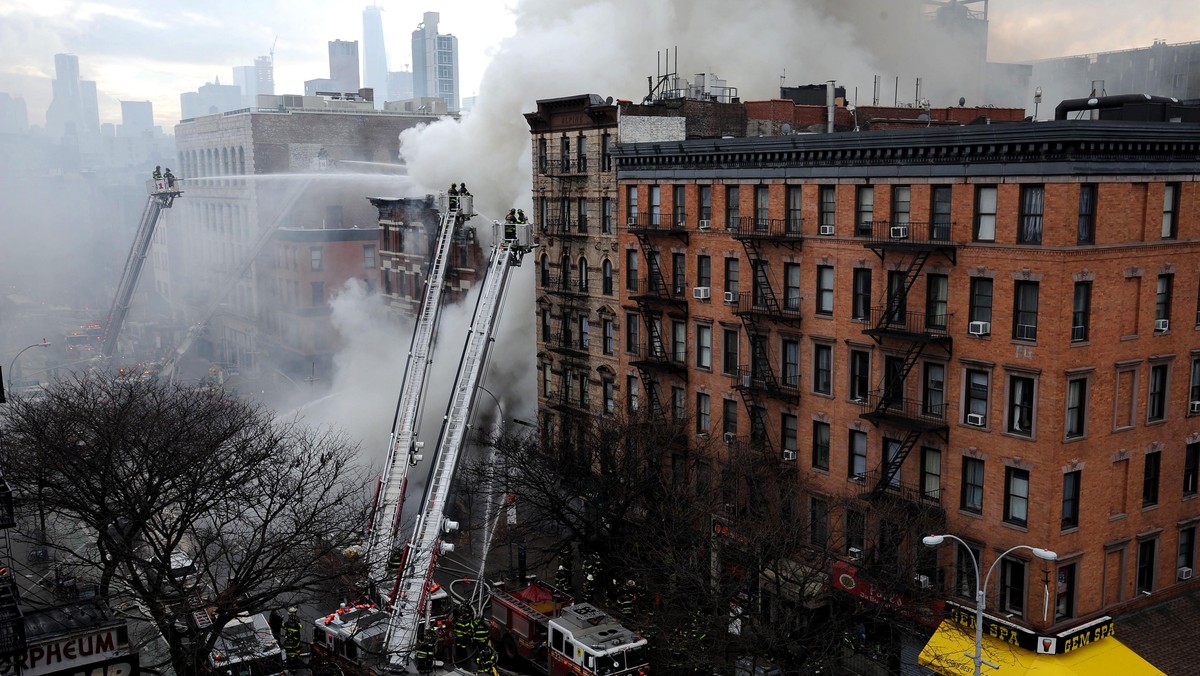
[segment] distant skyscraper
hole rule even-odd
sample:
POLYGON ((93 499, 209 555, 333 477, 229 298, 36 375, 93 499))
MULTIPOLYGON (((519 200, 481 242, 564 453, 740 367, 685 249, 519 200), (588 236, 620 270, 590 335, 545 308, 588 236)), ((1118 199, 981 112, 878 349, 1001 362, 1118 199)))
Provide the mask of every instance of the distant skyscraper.
POLYGON ((337 92, 342 93, 357 92, 360 86, 358 46, 358 41, 349 41, 335 40, 328 43, 330 78, 305 81, 304 85, 305 95, 314 95, 318 92, 337 92))
POLYGON ((154 124, 152 103, 148 101, 127 101, 121 100, 122 124, 120 130, 120 135, 126 137, 135 137, 153 133, 154 124))
POLYGON ((382 109, 384 101, 389 97, 387 64, 381 14, 382 8, 373 5, 363 10, 363 86, 374 89, 375 105, 376 109, 382 109))
POLYGON ((26 105, 23 98, 10 96, 6 93, 0 92, 0 134, 14 134, 23 133, 28 130, 28 117, 26 105))
POLYGON ((386 101, 402 101, 414 98, 413 77, 413 73, 409 70, 402 71, 392 71, 388 73, 388 84, 386 101))
POLYGON ((423 16, 423 21, 412 34, 413 72, 414 97, 438 97, 446 100, 450 112, 457 112, 459 108, 458 61, 457 38, 452 35, 442 35, 437 32, 437 26, 440 16, 438 12, 426 12, 423 16))
POLYGON ((46 129, 52 137, 61 137, 67 130, 78 131, 82 125, 83 109, 80 90, 79 64, 77 55, 55 54, 56 77, 52 84, 53 98, 46 114, 46 129))
POLYGON ((243 107, 247 108, 256 106, 257 95, 274 95, 273 68, 273 59, 269 56, 260 56, 255 59, 254 65, 233 67, 234 84, 240 87, 242 91, 243 107))
POLYGON ((99 131, 99 118, 97 88, 97 83, 94 81, 80 81, 80 96, 82 111, 81 126, 84 131, 99 131))
POLYGON ((208 83, 198 88, 198 92, 188 92, 180 95, 181 109, 181 119, 188 119, 213 114, 227 112, 243 108, 242 89, 235 85, 223 85, 218 82, 208 83))

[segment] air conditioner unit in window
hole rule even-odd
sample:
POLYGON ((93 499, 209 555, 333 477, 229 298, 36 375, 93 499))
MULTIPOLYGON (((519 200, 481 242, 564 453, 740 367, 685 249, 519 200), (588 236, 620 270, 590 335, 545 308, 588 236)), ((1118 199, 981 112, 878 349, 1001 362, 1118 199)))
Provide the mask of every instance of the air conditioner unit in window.
POLYGON ((711 220, 707 219, 701 219, 698 223, 698 230, 707 230, 711 229, 711 220))
POLYGON ((1016 328, 1016 338, 1024 340, 1035 340, 1036 338, 1037 329, 1036 325, 1018 324, 1016 328))
POLYGON ((694 287, 693 294, 694 299, 701 300, 706 300, 710 299, 711 288, 707 286, 701 286, 699 287, 694 287))
POLYGON ((737 302, 737 295, 735 292, 725 291, 723 297, 725 304, 733 304, 737 302))
POLYGON ((861 548, 855 547, 850 547, 848 550, 848 556, 849 560, 854 561, 862 561, 863 552, 861 548))
POLYGON ((890 227, 890 237, 893 239, 908 239, 908 225, 896 225, 890 227))
POLYGON ((752 380, 750 374, 744 374, 742 380, 742 384, 743 388, 750 388, 752 380))
POLYGON ((786 449, 782 451, 782 459, 785 461, 797 461, 797 452, 794 450, 786 450, 786 449))
POLYGON ((982 321, 973 321, 969 323, 968 331, 970 335, 979 336, 983 336, 990 335, 990 322, 982 321))
POLYGON ((1180 567, 1177 571, 1177 579, 1181 581, 1188 580, 1192 578, 1194 573, 1193 569, 1189 567, 1180 567))
POLYGON ((1169 319, 1155 319, 1155 326, 1154 331, 1160 333, 1167 332, 1169 329, 1169 319))
POLYGON ((931 583, 929 576, 921 574, 914 575, 914 583, 921 589, 930 589, 931 583))
POLYGON ((697 433, 698 438, 703 439, 708 439, 709 437, 709 433, 705 431, 702 431, 697 433))
POLYGON ((966 421, 968 425, 982 427, 985 423, 985 418, 983 414, 969 413, 966 417, 966 421))
POLYGON ((1200 414, 1200 401, 1191 401, 1189 404, 1189 414, 1200 414))
POLYGON ((730 445, 734 444, 736 437, 734 433, 730 432, 724 432, 723 435, 723 440, 725 444, 730 445))
POLYGON ((831 236, 835 234, 835 226, 826 224, 827 225, 819 225, 819 234, 823 236, 831 236))

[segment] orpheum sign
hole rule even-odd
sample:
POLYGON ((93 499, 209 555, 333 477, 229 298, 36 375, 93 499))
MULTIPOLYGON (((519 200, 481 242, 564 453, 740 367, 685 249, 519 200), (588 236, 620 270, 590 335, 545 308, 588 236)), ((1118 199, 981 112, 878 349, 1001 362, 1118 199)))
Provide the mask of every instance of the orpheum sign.
POLYGON ((35 641, 30 643, 21 661, 21 676, 65 675, 76 676, 128 676, 138 672, 137 655, 130 655, 127 630, 124 624, 100 629, 46 641, 35 641))

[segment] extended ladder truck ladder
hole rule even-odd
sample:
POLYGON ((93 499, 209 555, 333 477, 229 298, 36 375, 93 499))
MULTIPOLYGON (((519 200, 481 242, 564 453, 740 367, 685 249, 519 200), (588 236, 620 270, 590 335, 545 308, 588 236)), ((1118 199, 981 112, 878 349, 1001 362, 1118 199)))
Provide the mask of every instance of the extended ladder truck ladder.
POLYGON ((148 199, 115 294, 113 302, 104 325, 104 335, 101 351, 102 358, 108 359, 112 357, 116 350, 118 338, 138 283, 145 259, 152 244, 158 221, 162 209, 172 208, 174 198, 181 195, 182 191, 176 188, 174 181, 169 186, 163 179, 147 180, 148 199))
POLYGON ((456 526, 444 518, 446 504, 466 437, 482 374, 484 370, 511 268, 520 265, 523 255, 530 250, 529 224, 506 224, 502 226, 497 223, 495 241, 478 298, 450 400, 442 425, 432 471, 428 480, 401 574, 399 590, 394 599, 386 640, 387 652, 393 665, 403 667, 408 663, 417 640, 420 623, 428 610, 428 594, 438 554, 444 549, 439 540, 443 532, 453 530, 456 526))
MULTIPOLYGON (((387 456, 378 489, 368 551, 371 580, 380 581, 388 579, 387 563, 397 545, 396 536, 407 485, 408 471, 419 459, 415 437, 419 423, 419 411, 426 387, 427 375, 440 315, 445 275, 460 215, 464 221, 473 216, 469 195, 443 209, 438 239, 426 276, 424 293, 417 322, 414 327, 389 441, 387 456)), ((394 587, 386 591, 394 595, 394 587)), ((380 599, 386 604, 389 598, 380 599)))

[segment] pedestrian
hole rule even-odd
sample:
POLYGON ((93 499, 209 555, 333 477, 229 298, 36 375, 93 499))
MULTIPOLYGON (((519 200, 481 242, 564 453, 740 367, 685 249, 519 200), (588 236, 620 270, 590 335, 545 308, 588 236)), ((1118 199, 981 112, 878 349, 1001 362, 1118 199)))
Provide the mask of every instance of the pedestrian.
POLYGON ((287 662, 294 663, 299 660, 301 649, 301 638, 302 624, 298 617, 298 609, 294 606, 288 607, 288 616, 283 625, 283 638, 282 645, 287 662))

